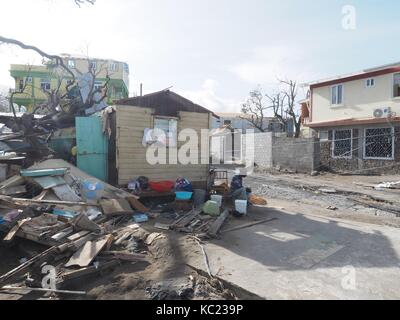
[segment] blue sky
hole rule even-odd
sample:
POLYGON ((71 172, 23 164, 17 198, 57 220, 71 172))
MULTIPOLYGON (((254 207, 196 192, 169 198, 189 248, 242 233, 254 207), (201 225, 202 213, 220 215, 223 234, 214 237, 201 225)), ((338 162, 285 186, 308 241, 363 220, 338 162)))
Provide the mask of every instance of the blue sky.
MULTIPOLYGON (((71 0, 9 0, 2 3, 2 11, 8 13, 0 18, 0 29, 3 36, 13 37, 38 46, 52 53, 69 52, 122 60, 129 63, 131 71, 131 94, 138 91, 139 83, 143 81, 145 93, 173 86, 174 90, 216 111, 239 111, 241 102, 245 99, 249 91, 260 86, 266 91, 273 90, 277 77, 294 79, 304 82, 351 72, 388 63, 399 61, 400 44, 396 37, 400 32, 400 2, 395 0, 376 1, 372 0, 345 1, 333 0, 278 0, 201 0, 98 0, 95 6, 76 7, 71 0), (342 8, 346 5, 353 5, 356 10, 356 30, 343 30, 342 25, 342 8)), ((8 72, 10 63, 27 63, 40 62, 40 58, 13 48, 0 46, 0 84, 7 85, 13 84, 8 72)))

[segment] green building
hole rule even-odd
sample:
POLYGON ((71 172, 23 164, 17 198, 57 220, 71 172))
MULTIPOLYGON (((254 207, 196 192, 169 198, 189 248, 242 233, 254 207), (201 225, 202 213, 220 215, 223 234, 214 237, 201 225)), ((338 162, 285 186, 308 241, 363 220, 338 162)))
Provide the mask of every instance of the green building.
MULTIPOLYGON (((33 112, 33 107, 46 102, 48 98, 44 91, 57 90, 59 87, 61 92, 66 92, 66 87, 73 78, 60 67, 55 68, 53 63, 49 62, 39 66, 34 66, 15 64, 11 65, 10 74, 15 80, 15 90, 19 92, 24 88, 23 93, 14 94, 14 103, 20 106, 25 106, 29 112, 33 112)), ((66 54, 61 54, 64 64, 77 76, 88 72, 90 67, 96 75, 95 82, 95 88, 103 86, 107 80, 107 74, 110 78, 107 95, 109 105, 115 100, 128 98, 129 94, 129 67, 127 63, 112 60, 96 59, 74 56, 66 54)))

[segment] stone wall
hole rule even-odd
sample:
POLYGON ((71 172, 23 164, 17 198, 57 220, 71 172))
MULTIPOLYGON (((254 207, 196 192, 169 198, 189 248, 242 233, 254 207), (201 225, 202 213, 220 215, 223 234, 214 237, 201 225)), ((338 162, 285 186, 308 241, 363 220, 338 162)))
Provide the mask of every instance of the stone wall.
POLYGON ((364 159, 364 127, 360 127, 352 128, 353 132, 353 150, 351 159, 337 159, 332 156, 333 140, 333 129, 329 129, 329 141, 321 141, 321 170, 327 170, 339 173, 348 173, 361 174, 365 173, 374 174, 400 174, 400 142, 399 138, 400 132, 400 127, 395 127, 395 145, 394 160, 378 160, 364 159))

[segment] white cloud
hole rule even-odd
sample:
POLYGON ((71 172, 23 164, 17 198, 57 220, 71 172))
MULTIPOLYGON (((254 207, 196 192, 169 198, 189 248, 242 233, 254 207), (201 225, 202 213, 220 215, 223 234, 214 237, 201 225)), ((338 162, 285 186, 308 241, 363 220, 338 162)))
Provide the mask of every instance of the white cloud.
POLYGON ((219 84, 216 80, 212 79, 206 79, 200 90, 194 91, 180 91, 179 93, 196 103, 215 112, 240 112, 241 102, 228 99, 220 97, 217 93, 217 89, 219 84))
POLYGON ((289 46, 270 46, 255 48, 251 53, 250 58, 246 61, 230 67, 230 71, 237 75, 238 77, 247 82, 254 85, 269 86, 276 84, 278 78, 283 79, 295 79, 299 82, 315 78, 316 74, 311 71, 311 66, 307 60, 307 56, 302 48, 289 46))

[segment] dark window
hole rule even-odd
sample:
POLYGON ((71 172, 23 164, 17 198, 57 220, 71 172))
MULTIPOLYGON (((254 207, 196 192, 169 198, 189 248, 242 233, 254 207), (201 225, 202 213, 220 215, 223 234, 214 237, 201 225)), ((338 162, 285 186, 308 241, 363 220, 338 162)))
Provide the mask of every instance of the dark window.
POLYGON ((393 159, 394 155, 394 136, 392 128, 378 128, 374 129, 365 129, 365 139, 364 143, 365 147, 364 158, 367 159, 393 159))
POLYGON ((351 158, 352 156, 352 131, 351 129, 347 129, 345 130, 334 130, 333 139, 333 157, 338 158, 351 158))

